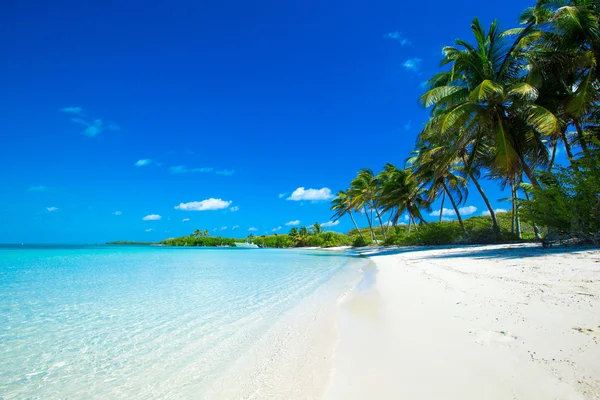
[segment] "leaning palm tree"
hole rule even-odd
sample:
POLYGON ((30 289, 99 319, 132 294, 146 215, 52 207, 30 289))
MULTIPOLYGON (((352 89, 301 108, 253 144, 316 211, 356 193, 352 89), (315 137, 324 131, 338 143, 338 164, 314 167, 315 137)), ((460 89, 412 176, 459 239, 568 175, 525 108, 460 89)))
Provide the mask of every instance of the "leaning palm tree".
POLYGON ((333 222, 338 221, 342 217, 347 214, 349 215, 359 235, 364 243, 364 238, 354 218, 353 213, 353 203, 351 198, 347 191, 340 190, 335 198, 331 201, 331 211, 334 211, 334 214, 331 219, 333 222))
MULTIPOLYGON (((413 152, 413 156, 407 162, 418 182, 424 187, 428 187, 427 194, 428 203, 433 203, 437 198, 442 197, 439 217, 440 223, 442 219, 446 196, 450 201, 463 232, 465 231, 464 225, 459 210, 458 205, 465 201, 468 195, 467 185, 468 181, 464 177, 457 173, 460 169, 456 156, 448 152, 447 146, 441 146, 433 147, 430 143, 429 146, 424 145, 418 150, 413 152)), ((420 138, 426 138, 426 134, 421 134, 420 138)))
POLYGON ((425 189, 420 186, 411 171, 407 169, 399 169, 392 164, 388 163, 384 167, 382 174, 384 176, 379 200, 382 206, 383 212, 388 212, 392 213, 392 224, 396 226, 400 217, 406 211, 409 217, 409 229, 411 224, 416 224, 415 219, 418 219, 422 223, 426 223, 421 213, 421 209, 429 209, 429 203, 425 197, 425 189))
POLYGON ((386 237, 379 208, 378 199, 379 184, 372 170, 368 169, 361 169, 351 184, 350 191, 352 198, 353 205, 356 210, 362 210, 367 218, 373 241, 376 240, 375 233, 373 229, 373 212, 375 212, 377 218, 378 218, 383 236, 386 237))
MULTIPOLYGON (((556 113, 564 119, 563 132, 565 132, 568 124, 572 124, 576 132, 576 141, 586 156, 590 155, 589 146, 593 143, 591 139, 592 135, 587 116, 593 109, 597 109, 599 98, 598 86, 600 81, 600 4, 597 0, 538 0, 535 6, 526 10, 521 17, 521 22, 531 30, 536 43, 529 51, 531 81, 537 81, 549 98, 557 101, 558 105, 556 113)), ((563 137, 567 153, 572 158, 570 143, 563 137)))
POLYGON ((557 118, 548 110, 534 102, 538 95, 537 88, 524 81, 526 66, 523 54, 527 43, 523 32, 515 39, 510 39, 513 32, 501 32, 495 20, 487 33, 475 17, 471 26, 476 42, 474 46, 462 40, 456 40, 456 47, 445 47, 442 65, 450 65, 450 71, 440 73, 429 81, 430 89, 420 98, 424 106, 432 108, 432 119, 429 126, 442 133, 454 133, 455 139, 452 143, 452 152, 464 151, 468 154, 466 167, 470 166, 483 150, 487 168, 507 177, 522 171, 534 186, 540 186, 532 170, 547 162, 547 152, 541 137, 554 135, 558 131, 559 125, 557 118))

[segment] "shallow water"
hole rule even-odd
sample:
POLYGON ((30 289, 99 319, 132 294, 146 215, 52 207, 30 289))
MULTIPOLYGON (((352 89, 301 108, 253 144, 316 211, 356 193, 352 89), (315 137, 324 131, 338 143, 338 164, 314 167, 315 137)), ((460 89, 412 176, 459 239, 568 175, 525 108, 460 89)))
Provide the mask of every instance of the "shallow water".
POLYGON ((196 398, 213 397, 245 380, 253 383, 235 388, 235 396, 247 396, 263 392, 267 385, 274 394, 283 382, 269 379, 270 360, 279 363, 277 369, 295 357, 289 365, 306 365, 317 360, 303 359, 300 364, 297 359, 319 333, 316 328, 316 317, 326 304, 332 304, 355 285, 365 262, 334 253, 286 250, 250 250, 138 247, 65 247, 0 248, 0 399, 37 398, 41 399, 140 398, 196 398), (267 377, 257 380, 259 367, 267 377))

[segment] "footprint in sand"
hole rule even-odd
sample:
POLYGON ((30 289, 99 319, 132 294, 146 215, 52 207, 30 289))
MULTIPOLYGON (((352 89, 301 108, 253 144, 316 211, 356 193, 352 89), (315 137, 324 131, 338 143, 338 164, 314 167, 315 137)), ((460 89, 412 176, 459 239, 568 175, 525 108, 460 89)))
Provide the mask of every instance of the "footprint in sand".
POLYGON ((481 330, 473 333, 477 334, 475 342, 480 345, 487 346, 495 344, 510 345, 511 342, 515 341, 518 337, 506 331, 493 331, 481 330))

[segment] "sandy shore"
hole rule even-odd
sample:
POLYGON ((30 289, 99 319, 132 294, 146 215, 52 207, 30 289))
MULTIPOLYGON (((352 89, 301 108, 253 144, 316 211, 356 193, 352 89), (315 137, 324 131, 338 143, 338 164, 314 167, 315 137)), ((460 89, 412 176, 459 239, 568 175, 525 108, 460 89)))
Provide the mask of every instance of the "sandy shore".
POLYGON ((367 271, 363 283, 342 304, 339 321, 340 336, 334 359, 334 366, 326 399, 600 399, 600 251, 591 249, 544 249, 529 245, 497 246, 400 250, 388 250, 370 255, 374 263, 367 271))

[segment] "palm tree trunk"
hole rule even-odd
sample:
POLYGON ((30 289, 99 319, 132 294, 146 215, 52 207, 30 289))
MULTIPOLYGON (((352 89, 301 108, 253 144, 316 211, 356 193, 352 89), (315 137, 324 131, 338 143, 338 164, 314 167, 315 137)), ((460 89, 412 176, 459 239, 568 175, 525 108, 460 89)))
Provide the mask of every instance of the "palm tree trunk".
POLYGON ((385 240, 386 238, 386 233, 384 229, 384 227, 382 221, 381 215, 378 210, 378 208, 374 207, 375 209, 376 215, 380 223, 381 231, 384 238, 385 240))
MULTIPOLYGON (((534 222, 533 224, 534 231, 535 233, 536 239, 541 239, 541 235, 537 226, 534 222)), ((530 198, 527 192, 528 191, 524 191, 525 196, 528 201, 530 200, 530 198)))
POLYGON ((393 212, 393 208, 388 212, 390 212, 390 216, 389 216, 386 228, 386 233, 389 232, 390 227, 391 225, 392 217, 394 213, 393 212))
POLYGON ((364 238, 361 231, 360 230, 352 214, 352 209, 351 211, 350 209, 349 214, 354 225, 359 234, 364 243, 364 238))
POLYGON ((408 232, 409 235, 411 232, 412 216, 411 217, 410 212, 408 212, 409 216, 408 232))
POLYGON ((515 234, 515 191, 513 182, 511 180, 511 234, 515 234))
POLYGON ((513 196, 512 194, 513 202, 513 217, 514 229, 516 232, 518 239, 522 239, 522 237, 520 221, 518 209, 518 189, 517 185, 513 185, 512 188, 513 196))
POLYGON ((375 241, 376 239, 375 232, 374 234, 372 223, 370 218, 366 207, 366 202, 365 205, 363 207, 365 214, 366 218, 367 218, 370 230, 372 236, 372 240, 375 241))
POLYGON ((517 194, 517 190, 515 187, 515 226, 518 239, 522 239, 521 225, 520 222, 518 200, 517 194))
POLYGON ((555 139, 551 141, 552 145, 552 150, 550 162, 548 168, 548 172, 551 172, 554 164, 557 150, 558 141, 555 139))
POLYGON ((572 166, 573 164, 573 155, 570 143, 569 144, 568 138, 566 134, 567 127, 566 127, 562 130, 561 135, 561 137, 564 145, 567 156, 571 164, 572 166))
POLYGON ((410 217, 412 221, 413 225, 414 226, 416 231, 418 231, 418 228, 414 218, 412 214, 413 213, 410 213, 410 217))
POLYGON ((579 142, 583 152, 586 157, 589 157, 590 155, 589 149, 587 145, 582 127, 579 119, 573 119, 573 123, 574 123, 576 129, 579 142))
POLYGON ((490 203, 485 193, 477 180, 474 176, 472 172, 469 171, 468 174, 471 179, 475 185, 477 189, 485 203, 487 207, 491 217, 494 231, 498 234, 500 233, 500 229, 497 221, 495 212, 490 203))
POLYGON ((443 210, 446 194, 445 183, 444 185, 444 190, 441 204, 440 208, 439 221, 440 223, 442 220, 443 210))
POLYGON ((453 198, 446 185, 445 182, 442 182, 445 193, 448 197, 451 203, 456 214, 463 233, 466 233, 466 231, 458 208, 456 203, 453 198))
POLYGON ((540 189, 540 185, 537 179, 534 174, 534 173, 526 162, 521 158, 521 164, 523 168, 523 171, 533 186, 540 189))

